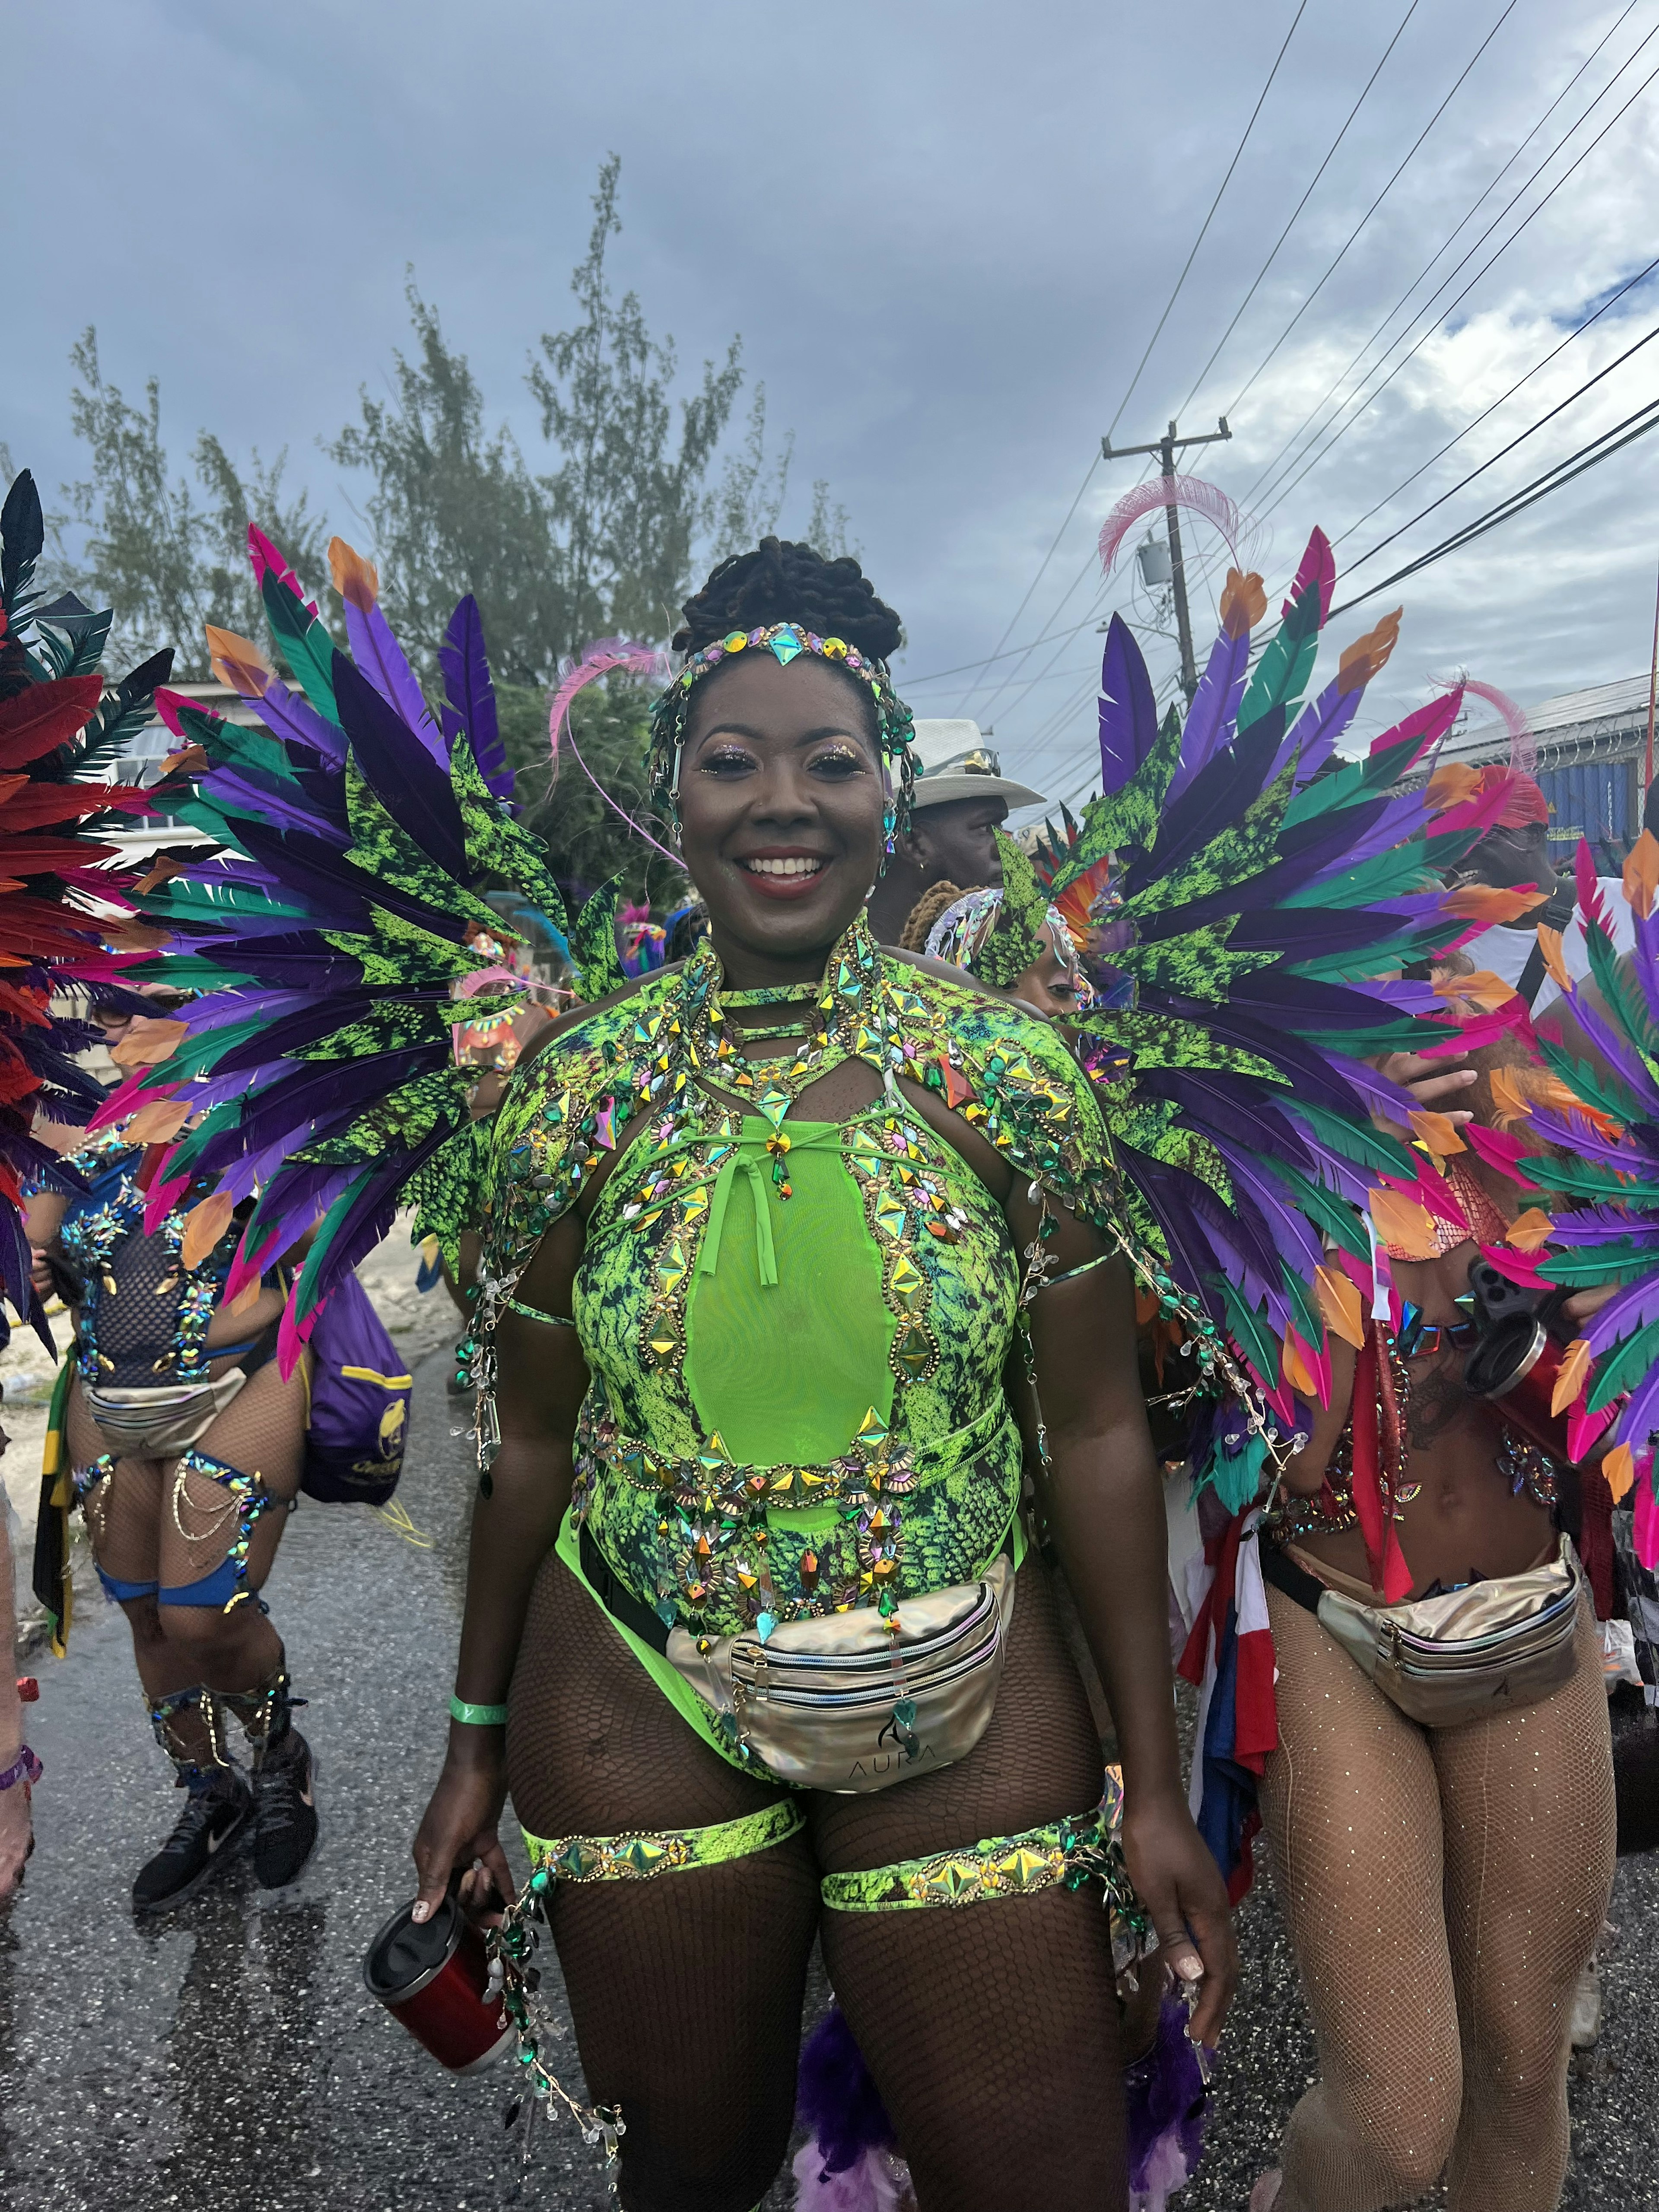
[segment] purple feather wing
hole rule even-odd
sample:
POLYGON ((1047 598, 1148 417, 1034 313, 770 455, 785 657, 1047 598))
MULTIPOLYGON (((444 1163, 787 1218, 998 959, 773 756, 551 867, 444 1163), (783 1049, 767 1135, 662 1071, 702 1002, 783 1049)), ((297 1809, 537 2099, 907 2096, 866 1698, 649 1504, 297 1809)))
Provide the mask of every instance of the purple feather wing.
POLYGON ((348 595, 343 600, 348 640, 357 668, 414 733, 434 762, 447 771, 447 757, 442 738, 399 645, 377 603, 364 610, 348 595))
POLYGON ((1121 789, 1146 759, 1158 737, 1158 724, 1152 686, 1141 651, 1121 617, 1113 614, 1103 653, 1098 715, 1103 795, 1110 796, 1121 789))
POLYGON ((1224 632, 1216 639, 1183 727, 1180 757, 1164 805, 1165 812, 1214 754, 1231 740, 1249 665, 1250 641, 1248 631, 1235 638, 1224 632))
POLYGON ((511 804, 515 784, 500 733, 496 701, 487 659, 482 621, 476 600, 470 593, 457 605, 439 655, 447 694, 441 711, 442 732, 449 744, 464 731, 484 782, 497 798, 511 804))
POLYGON ((1275 775, 1291 757, 1299 755, 1294 784, 1298 791, 1310 782, 1330 756, 1340 737, 1354 720, 1364 690, 1356 685, 1342 690, 1340 678, 1334 679, 1301 714, 1288 734, 1274 765, 1275 775))
POLYGON ((1659 1272, 1631 1283, 1616 1294, 1588 1323, 1583 1333, 1598 1358, 1620 1340, 1659 1319, 1659 1272))
POLYGON ((346 752, 343 731, 320 714, 301 694, 295 692, 278 678, 273 678, 260 697, 252 702, 262 723, 273 737, 309 748, 333 768, 343 767, 346 752))

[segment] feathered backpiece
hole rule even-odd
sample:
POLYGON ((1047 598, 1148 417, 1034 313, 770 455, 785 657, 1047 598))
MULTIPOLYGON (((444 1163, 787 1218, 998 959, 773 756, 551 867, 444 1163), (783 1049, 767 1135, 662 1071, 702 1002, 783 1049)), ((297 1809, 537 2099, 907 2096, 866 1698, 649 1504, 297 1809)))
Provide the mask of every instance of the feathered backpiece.
POLYGON ((1621 891, 1610 892, 1597 878, 1589 845, 1580 842, 1576 860, 1578 913, 1568 930, 1581 930, 1588 973, 1576 979, 1560 934, 1540 924, 1538 934, 1550 975, 1561 991, 1533 1036, 1553 1082, 1516 1089, 1507 1129, 1468 1131, 1482 1157, 1540 1194, 1504 1246, 1486 1254, 1510 1279, 1533 1286, 1618 1287, 1562 1357, 1553 1409, 1565 1415, 1575 1457, 1604 1442, 1602 1470, 1618 1499, 1636 1486, 1635 1540, 1644 1566, 1659 1562, 1659 1506, 1653 1486, 1653 1435, 1659 1427, 1659 842, 1644 830, 1626 865, 1621 891), (1617 950, 1627 921, 1629 952, 1617 950), (1572 1020, 1552 1018, 1565 1003, 1572 1020))
POLYGON ((488 967, 489 978, 467 998, 467 1020, 479 1024, 520 1004, 524 986, 487 947, 506 927, 484 891, 505 888, 574 948, 592 942, 618 969, 613 902, 569 927, 542 846, 515 819, 477 605, 461 602, 440 656, 446 697, 434 716, 379 605, 374 569, 337 538, 330 555, 350 651, 343 651, 279 551, 251 527, 251 555, 270 627, 298 688, 289 685, 248 640, 210 629, 214 669, 258 714, 255 726, 234 722, 165 691, 157 702, 179 744, 150 804, 203 832, 203 846, 160 862, 139 887, 144 915, 168 933, 166 957, 140 972, 200 994, 155 1040, 170 1049, 108 1101, 100 1121, 139 1110, 135 1129, 150 1142, 173 1140, 149 1194, 156 1217, 202 1182, 200 1236, 222 1234, 237 1203, 255 1197, 227 1285, 230 1297, 311 1237, 285 1317, 280 1356, 289 1369, 320 1305, 410 1201, 452 1255, 472 1205, 478 1156, 451 1033, 458 988, 488 967))
MULTIPOLYGON (((1115 617, 1105 644, 1098 722, 1102 784, 1052 889, 1097 995, 1081 1018, 1082 1050, 1117 1147, 1139 1234, 1232 1339, 1287 1434, 1297 1425, 1296 1401, 1329 1402, 1328 1331, 1359 1345, 1367 1316, 1390 1296, 1385 1247, 1433 1249, 1432 1218, 1463 1220, 1434 1156, 1458 1147, 1449 1127, 1365 1062, 1393 1052, 1456 1048, 1459 1039, 1430 985, 1402 979, 1401 969, 1469 934, 1437 879, 1489 822, 1496 803, 1476 785, 1401 789, 1457 714, 1456 690, 1411 714, 1352 762, 1334 752, 1398 632, 1394 614, 1342 653, 1334 678, 1303 707, 1335 578, 1328 544, 1316 531, 1284 605, 1281 622, 1250 670, 1252 630, 1267 607, 1261 578, 1229 572, 1220 631, 1187 715, 1158 713, 1150 675, 1129 629, 1115 617), (1378 1115, 1412 1134, 1403 1142, 1376 1127, 1378 1115)), ((1218 1411, 1200 1466, 1234 1510, 1255 1494, 1264 1443, 1218 1411)))
POLYGON ((151 714, 151 695, 171 671, 171 652, 160 653, 113 685, 98 672, 112 616, 91 611, 70 593, 46 603, 33 580, 44 542, 44 517, 32 476, 25 471, 12 483, 0 511, 0 1288, 56 1352, 39 1302, 29 1286, 30 1258, 20 1218, 21 1181, 27 1173, 56 1183, 74 1181, 29 1132, 37 1109, 59 1121, 86 1122, 103 1094, 72 1057, 97 1036, 84 1023, 52 1017, 52 991, 67 981, 114 995, 133 943, 118 916, 126 905, 115 847, 84 832, 88 821, 143 805, 136 788, 102 778, 151 714), (101 948, 107 939, 126 948, 112 955, 101 948))

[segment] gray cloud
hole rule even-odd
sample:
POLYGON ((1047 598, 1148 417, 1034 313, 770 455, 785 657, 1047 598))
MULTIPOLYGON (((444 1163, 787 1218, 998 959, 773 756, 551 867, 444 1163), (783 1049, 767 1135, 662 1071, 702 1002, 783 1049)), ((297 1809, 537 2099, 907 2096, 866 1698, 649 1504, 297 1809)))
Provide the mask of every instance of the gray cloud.
MULTIPOLYGON (((289 6, 279 18, 217 1, 85 0, 9 28, 14 238, 33 241, 9 283, 3 439, 51 487, 79 467, 67 427, 68 346, 96 320, 107 374, 132 392, 157 374, 176 459, 207 424, 234 451, 283 446, 341 525, 354 491, 316 452, 403 341, 406 262, 533 456, 538 440, 521 372, 536 335, 562 320, 597 162, 613 147, 624 161, 620 273, 694 362, 739 329, 777 424, 798 431, 793 524, 820 474, 848 507, 879 589, 906 614, 916 678, 989 653, 1026 590, 1127 386, 1295 10, 1284 0, 1249 15, 1214 0, 1145 10, 1042 0, 1016 10, 970 0, 854 0, 808 19, 723 0, 688 14, 652 0, 623 9, 490 0, 460 15, 428 0, 289 6)), ((1312 522, 1343 532, 1654 252, 1655 88, 1624 119, 1382 397, 1273 514, 1268 585, 1283 586, 1312 522)), ((1374 705, 1397 712, 1457 663, 1524 697, 1631 672, 1644 659, 1652 618, 1656 438, 1405 588, 1407 629, 1374 705)), ((1203 465, 1239 497, 1620 12, 1519 0, 1454 102, 1203 465)), ((1409 4, 1367 12, 1311 0, 1253 137, 1117 434, 1152 436, 1187 392, 1409 4)), ((1233 399, 1502 11, 1503 0, 1424 0, 1187 418, 1198 428, 1233 399)), ((987 715, 1015 764, 1060 784, 1086 769, 1091 629, 994 676, 916 685, 918 709, 987 715)), ((1615 310, 1340 550, 1352 557, 1606 363, 1656 317, 1647 291, 1615 310)), ((1633 407, 1656 388, 1646 354, 1401 542, 1413 553, 1633 407)), ((1013 641, 1084 618, 1097 598, 1084 563, 1103 513, 1133 477, 1122 465, 1098 469, 1013 641)), ((1657 22, 1656 0, 1639 0, 1443 268, 1657 22)), ((1658 38, 1509 219, 1516 222, 1659 58, 1658 38)))

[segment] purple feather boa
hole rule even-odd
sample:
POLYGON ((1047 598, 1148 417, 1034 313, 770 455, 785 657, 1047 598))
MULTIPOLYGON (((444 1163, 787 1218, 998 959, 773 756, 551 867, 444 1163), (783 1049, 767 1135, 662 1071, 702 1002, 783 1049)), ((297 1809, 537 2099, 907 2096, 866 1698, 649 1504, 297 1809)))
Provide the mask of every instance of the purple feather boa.
POLYGON ((1185 2008, 1167 1996, 1161 2006, 1157 2039, 1151 2051, 1125 2070, 1126 2128, 1132 2212, 1165 2212, 1170 2195, 1189 2182, 1200 2161, 1209 2099, 1198 2050, 1187 2037, 1185 2008))

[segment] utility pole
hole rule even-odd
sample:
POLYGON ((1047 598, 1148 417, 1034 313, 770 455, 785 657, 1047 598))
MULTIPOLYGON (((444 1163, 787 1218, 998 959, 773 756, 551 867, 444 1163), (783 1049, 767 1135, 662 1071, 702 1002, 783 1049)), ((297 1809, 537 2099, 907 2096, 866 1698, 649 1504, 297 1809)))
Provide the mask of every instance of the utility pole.
MULTIPOLYGON (((1172 501, 1165 507, 1171 565, 1171 579, 1177 623, 1182 687, 1189 705, 1198 687, 1186 586, 1183 556, 1177 508, 1172 501)), ((1230 440, 1231 434, 1225 416, 1219 416, 1218 433, 1178 437, 1176 422, 1170 421, 1164 438, 1152 444, 1114 447, 1109 436, 1102 439, 1103 456, 1109 460, 1130 456, 1158 455, 1165 483, 1172 482, 1176 475, 1175 457, 1177 449, 1230 440)))

